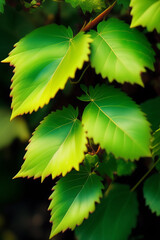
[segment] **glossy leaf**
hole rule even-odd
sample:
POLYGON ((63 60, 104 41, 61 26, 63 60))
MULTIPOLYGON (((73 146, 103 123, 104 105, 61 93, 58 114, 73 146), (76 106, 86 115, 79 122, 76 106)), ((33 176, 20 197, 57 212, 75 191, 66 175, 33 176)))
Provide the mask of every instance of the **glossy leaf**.
POLYGON ((103 0, 64 0, 67 2, 71 4, 74 8, 78 6, 80 6, 83 12, 85 13, 87 11, 92 12, 94 10, 100 10, 105 7, 105 1, 103 0))
POLYGON ((36 178, 41 176, 42 180, 46 177, 51 174, 53 179, 54 178, 62 173, 63 176, 73 168, 79 171, 79 164, 83 161, 84 157, 84 152, 86 149, 86 137, 81 122, 77 119, 78 111, 69 106, 68 108, 63 108, 63 110, 54 112, 48 115, 41 123, 36 130, 27 148, 27 151, 24 157, 26 159, 23 164, 21 169, 15 177, 30 177, 34 176, 36 178))
POLYGON ((153 65, 154 61, 154 53, 149 42, 147 40, 143 34, 134 29, 130 29, 129 25, 120 20, 111 18, 110 20, 104 21, 99 24, 97 28, 97 32, 93 30, 90 31, 91 37, 93 38, 93 42, 91 44, 91 54, 90 58, 91 62, 91 66, 95 68, 97 74, 101 74, 103 78, 108 78, 111 83, 114 79, 115 80, 121 83, 128 82, 132 83, 137 83, 143 85, 140 74, 146 71, 145 66, 152 70, 155 70, 153 65))
POLYGON ((152 126, 152 130, 155 131, 159 128, 160 122, 160 110, 159 112, 160 104, 160 95, 159 97, 155 97, 157 98, 150 99, 143 103, 141 105, 142 110, 147 114, 147 118, 151 124, 152 126))
POLYGON ((125 159, 133 160, 142 157, 147 156, 151 156, 149 148, 150 142, 150 131, 149 124, 146 120, 143 114, 139 108, 131 99, 118 89, 104 85, 100 86, 98 84, 95 88, 91 87, 89 89, 85 96, 81 96, 79 99, 86 101, 87 99, 91 101, 87 106, 84 111, 82 118, 82 122, 86 131, 88 132, 88 137, 93 139, 96 144, 100 144, 101 148, 103 148, 109 153, 113 153, 117 157, 121 157, 125 159))
POLYGON ((0 124, 1 128, 0 135, 0 149, 1 149, 11 144, 14 139, 18 138, 22 141, 26 141, 29 139, 30 135, 30 133, 26 123, 22 118, 20 118, 14 119, 11 123, 10 120, 10 111, 7 110, 3 107, 1 107, 0 110, 0 124))
POLYGON ((102 192, 103 186, 101 182, 102 178, 93 173, 88 172, 86 168, 82 167, 79 172, 73 171, 65 176, 65 177, 60 179, 55 187, 53 189, 55 190, 51 196, 52 201, 49 207, 51 211, 51 222, 53 222, 53 225, 50 237, 52 237, 58 233, 65 230, 69 228, 73 230, 76 226, 81 224, 84 218, 88 218, 90 212, 93 212, 95 209, 95 202, 99 202, 100 197, 102 197, 102 192))
POLYGON ((13 95, 12 104, 13 111, 11 119, 18 115, 36 110, 49 102, 50 98, 53 98, 59 89, 63 89, 69 77, 74 78, 75 74, 77 68, 81 69, 83 65, 84 61, 88 61, 88 54, 90 53, 89 44, 91 41, 90 37, 82 32, 73 37, 73 33, 71 29, 53 24, 35 30, 22 39, 15 45, 15 49, 11 52, 8 58, 2 62, 10 62, 10 64, 15 66, 15 73, 13 77, 11 96, 13 95))
POLYGON ((159 173, 155 173, 157 174, 154 174, 145 181, 143 190, 146 203, 147 207, 148 205, 150 209, 151 209, 152 213, 156 213, 157 216, 160 216, 160 175, 159 173))
POLYGON ((135 192, 130 192, 128 185, 115 184, 110 186, 110 190, 106 197, 102 201, 97 207, 95 212, 90 215, 89 219, 84 221, 82 225, 76 229, 76 233, 78 240, 98 240, 96 239, 105 240, 107 239, 112 240, 127 240, 129 235, 130 235, 131 231, 136 225, 138 210, 138 204, 135 192))
POLYGON ((5 0, 0 0, 0 13, 3 13, 4 12, 4 8, 5 0))
POLYGON ((142 1, 136 0, 131 0, 130 6, 132 7, 131 14, 133 16, 131 24, 131 27, 135 27, 141 25, 144 27, 147 27, 148 32, 149 31, 153 31, 155 28, 160 34, 160 0, 140 0, 142 1))

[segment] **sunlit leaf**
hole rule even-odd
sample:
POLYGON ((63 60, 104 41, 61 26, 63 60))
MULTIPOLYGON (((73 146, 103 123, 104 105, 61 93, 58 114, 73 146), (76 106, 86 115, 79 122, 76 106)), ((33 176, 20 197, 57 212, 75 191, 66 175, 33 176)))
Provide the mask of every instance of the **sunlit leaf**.
POLYGON ((63 89, 69 77, 73 78, 77 68, 82 68, 84 61, 88 61, 88 54, 90 53, 89 46, 91 40, 88 35, 81 32, 74 37, 71 29, 53 24, 35 30, 22 39, 17 43, 7 59, 2 62, 10 62, 10 64, 15 66, 15 73, 13 77, 11 96, 13 97, 12 102, 12 106, 13 110, 11 119, 18 115, 36 110, 49 102, 50 98, 53 98, 59 89, 63 89))
POLYGON ((147 118, 151 124, 152 126, 152 130, 154 131, 158 129, 160 124, 160 109, 159 111, 160 105, 160 95, 159 97, 155 97, 157 98, 150 99, 143 103, 141 105, 142 110, 147 114, 147 118))
POLYGON ((146 203, 147 207, 148 205, 153 214, 155 212, 157 216, 160 216, 160 175, 159 173, 155 173, 157 174, 154 174, 145 181, 143 190, 146 203))
POLYGON ((79 172, 73 171, 65 176, 65 177, 60 179, 55 187, 53 189, 55 190, 51 196, 52 201, 49 207, 51 211, 51 222, 53 222, 53 225, 50 237, 52 237, 58 233, 65 230, 69 228, 73 230, 76 226, 81 224, 84 218, 88 218, 90 212, 93 212, 95 209, 95 202, 99 202, 100 197, 102 197, 102 193, 103 185, 101 182, 102 178, 93 173, 88 172, 86 168, 82 167, 79 172))
POLYGON ((19 138, 22 141, 26 141, 29 139, 30 135, 29 130, 24 120, 20 118, 14 119, 11 123, 10 120, 10 111, 6 110, 6 109, 1 107, 0 110, 0 124, 1 128, 0 133, 0 149, 7 146, 12 143, 12 142, 15 138, 19 138))
MULTIPOLYGON (((87 97, 90 102, 85 109, 82 117, 82 121, 85 129, 88 133, 88 137, 93 139, 96 144, 100 144, 101 148, 103 148, 109 153, 113 153, 116 157, 120 157, 132 160, 137 159, 141 157, 147 156, 151 156, 149 148, 150 142, 150 131, 149 124, 145 119, 144 115, 136 104, 124 93, 119 90, 109 86, 104 85, 100 86, 98 84, 95 88, 91 87, 89 88, 89 92, 86 92, 87 97)), ((86 101, 86 96, 81 96, 79 99, 86 101)))
POLYGON ((148 31, 153 31, 155 28, 160 34, 160 0, 131 0, 130 6, 132 7, 131 14, 133 16, 131 24, 131 27, 135 27, 141 25, 144 27, 147 27, 148 31))
POLYGON ((51 174, 53 179, 54 178, 62 173, 63 176, 73 168, 79 171, 79 164, 83 161, 84 157, 84 152, 86 149, 86 139, 84 131, 81 122, 77 119, 78 111, 69 106, 68 108, 63 108, 63 110, 59 110, 48 115, 42 122, 36 130, 27 148, 27 151, 24 157, 25 159, 24 163, 19 173, 14 177, 30 177, 34 176, 36 178, 41 176, 42 180, 46 177, 51 174))
POLYGON ((65 0, 66 2, 71 4, 74 8, 78 6, 80 6, 83 12, 85 13, 87 11, 92 12, 94 10, 100 10, 105 7, 105 1, 103 0, 65 0))
POLYGON ((143 34, 134 29, 130 29, 129 25, 120 20, 111 18, 110 20, 104 21, 99 24, 97 28, 97 32, 93 30, 90 31, 91 37, 93 38, 93 42, 91 44, 91 54, 90 58, 91 62, 91 66, 95 68, 97 74, 100 73, 103 78, 108 78, 111 83, 114 79, 115 80, 121 83, 128 82, 132 83, 137 83, 143 85, 140 74, 146 71, 145 66, 154 71, 153 61, 154 63, 154 53, 149 42, 147 40, 143 34))
POLYGON ((138 210, 138 204, 135 192, 130 192, 129 187, 126 185, 115 184, 110 186, 110 190, 106 197, 102 201, 97 207, 95 212, 90 215, 89 219, 84 221, 84 222, 80 227, 76 228, 76 233, 78 240, 98 240, 96 239, 105 240, 127 240, 129 235, 130 235, 131 231, 136 225, 138 210))

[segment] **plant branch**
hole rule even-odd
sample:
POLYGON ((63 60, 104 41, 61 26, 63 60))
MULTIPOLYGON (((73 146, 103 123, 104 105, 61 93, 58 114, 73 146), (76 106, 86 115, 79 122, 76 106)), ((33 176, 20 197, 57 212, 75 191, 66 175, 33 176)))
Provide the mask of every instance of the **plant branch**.
POLYGON ((151 167, 146 173, 136 184, 131 190, 132 193, 144 180, 154 168, 160 160, 160 157, 151 167))
POLYGON ((117 0, 105 10, 100 14, 93 20, 91 21, 86 25, 82 27, 81 31, 88 31, 96 25, 101 21, 103 20, 103 18, 109 14, 115 5, 117 1, 117 0))

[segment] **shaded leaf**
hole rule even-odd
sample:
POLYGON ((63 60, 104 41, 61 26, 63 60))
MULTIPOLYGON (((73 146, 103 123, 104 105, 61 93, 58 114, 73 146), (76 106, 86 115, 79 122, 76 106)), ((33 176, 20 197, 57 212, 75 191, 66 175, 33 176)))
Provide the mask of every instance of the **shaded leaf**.
POLYGON ((154 131, 158 129, 160 124, 160 110, 159 112, 160 104, 160 96, 153 99, 150 99, 145 102, 141 104, 141 107, 144 113, 145 112, 147 114, 147 118, 151 124, 152 126, 152 130, 154 131))
POLYGON ((12 143, 12 142, 15 138, 19 138, 22 141, 26 141, 29 139, 30 135, 30 133, 26 123, 23 119, 19 118, 15 119, 11 122, 10 121, 10 111, 9 111, 4 108, 0 108, 0 124, 1 128, 0 135, 0 149, 1 149, 7 146, 12 143))
POLYGON ((160 173, 160 128, 153 134, 152 143, 152 154, 153 158, 158 157, 158 160, 155 167, 160 173))
POLYGON ((153 214, 155 212, 157 216, 160 216, 160 175, 159 173, 155 173, 157 174, 154 174, 145 181, 143 190, 144 194, 145 202, 146 200, 146 205, 149 206, 149 207, 153 214))
POLYGON ((142 1, 136 0, 131 0, 130 6, 132 7, 131 14, 133 16, 131 24, 131 27, 135 27, 141 25, 144 27, 147 27, 148 32, 149 31, 153 31, 155 28, 160 34, 160 0, 140 0, 142 1))
POLYGON ((13 77, 11 96, 13 96, 12 103, 13 112, 11 119, 18 115, 36 110, 49 102, 50 98, 53 98, 59 89, 63 89, 69 77, 74 78, 75 74, 77 68, 82 68, 84 61, 88 61, 88 54, 90 53, 89 46, 91 40, 88 35, 81 32, 74 37, 71 29, 53 24, 35 30, 22 39, 16 44, 9 57, 2 61, 5 62, 9 62, 15 66, 15 73, 13 77))
POLYGON ((108 78, 111 83, 114 79, 115 80, 121 83, 128 82, 132 83, 137 83, 143 85, 140 74, 146 71, 145 66, 154 71, 153 61, 154 63, 154 52, 151 47, 150 43, 147 40, 143 34, 134 29, 130 29, 129 25, 120 20, 111 18, 98 24, 97 31, 91 30, 90 33, 93 40, 91 44, 91 53, 90 58, 91 62, 91 66, 95 68, 97 74, 101 74, 103 78, 108 78))
POLYGON ((99 159, 98 155, 95 154, 95 155, 86 154, 85 156, 84 163, 88 170, 91 171, 92 168, 96 166, 95 165, 99 162, 99 159))
POLYGON ((94 10, 100 10, 105 7, 105 1, 103 0, 65 0, 66 2, 71 4, 74 8, 78 6, 80 6, 83 12, 85 13, 87 11, 92 12, 94 10))
POLYGON ((98 240, 96 239, 105 240, 107 239, 112 240, 127 240, 129 235, 131 231, 136 225, 138 210, 138 204, 135 192, 130 192, 128 185, 115 184, 110 186, 111 187, 109 192, 107 195, 97 207, 95 212, 90 215, 89 219, 84 221, 82 225, 76 229, 76 234, 79 240, 87 240, 85 239, 94 240, 98 240))
POLYGON ((55 189, 51 196, 52 201, 49 207, 51 211, 51 222, 53 222, 53 225, 50 237, 52 237, 58 233, 65 230, 69 228, 73 230, 77 224, 80 225, 84 219, 84 218, 88 218, 90 212, 93 212, 95 209, 95 202, 99 202, 100 197, 102 197, 102 193, 103 185, 101 182, 102 178, 93 173, 88 172, 86 168, 82 167, 79 172, 73 171, 68 174, 63 178, 60 179, 57 184, 53 189, 55 189))
POLYGON ((152 153, 153 157, 157 157, 156 156, 160 157, 160 128, 154 133, 152 141, 152 153))
POLYGON ((69 106, 68 108, 63 108, 63 110, 59 110, 48 115, 41 123, 36 130, 27 148, 27 151, 24 157, 26 159, 21 169, 15 177, 30 177, 34 176, 36 178, 41 176, 42 180, 46 177, 51 174, 53 179, 54 178, 62 173, 63 176, 73 168, 79 171, 79 164, 83 161, 84 157, 84 152, 86 149, 86 138, 81 122, 77 119, 78 111, 69 106))
POLYGON ((117 175, 120 176, 126 176, 132 174, 132 173, 135 169, 136 167, 135 163, 129 161, 125 161, 122 159, 117 159, 117 175))
POLYGON ((126 8, 129 8, 130 0, 117 0, 117 3, 122 5, 126 8))
POLYGON ((5 0, 0 0, 0 12, 3 13, 4 12, 4 8, 5 0))
POLYGON ((97 169, 96 169, 102 176, 106 175, 110 178, 113 179, 114 177, 114 172, 116 172, 117 168, 117 164, 116 160, 113 155, 109 154, 110 155, 104 154, 103 158, 102 156, 102 160, 103 161, 99 162, 99 165, 97 169))
MULTIPOLYGON (((150 142, 150 131, 149 124, 146 120, 143 114, 139 108, 131 99, 118 89, 104 85, 100 86, 98 84, 95 88, 91 87, 89 89, 89 93, 85 92, 89 99, 90 97, 90 102, 85 109, 82 117, 82 121, 85 129, 88 133, 88 137, 93 139, 96 144, 100 144, 101 148, 103 148, 109 153, 113 153, 117 157, 121 157, 125 159, 133 160, 142 157, 147 156, 151 156, 149 148, 150 142)), ((81 96, 79 99, 86 101, 86 97, 81 96)))

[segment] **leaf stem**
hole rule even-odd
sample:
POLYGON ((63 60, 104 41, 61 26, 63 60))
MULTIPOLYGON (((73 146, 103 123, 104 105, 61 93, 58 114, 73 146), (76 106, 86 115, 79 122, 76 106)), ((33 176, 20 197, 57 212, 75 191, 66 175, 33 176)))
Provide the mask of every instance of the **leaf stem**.
POLYGON ((79 79, 75 82, 70 80, 71 84, 76 84, 80 82, 88 68, 90 67, 90 64, 88 64, 82 73, 79 79))
POLYGON ((160 160, 160 157, 151 167, 146 173, 135 185, 131 190, 132 193, 144 180, 154 168, 160 160))
POLYGON ((103 18, 109 14, 115 5, 117 1, 117 0, 105 10, 94 19, 91 21, 86 25, 83 26, 85 27, 82 27, 81 31, 88 31, 96 25, 101 21, 103 20, 103 18))

